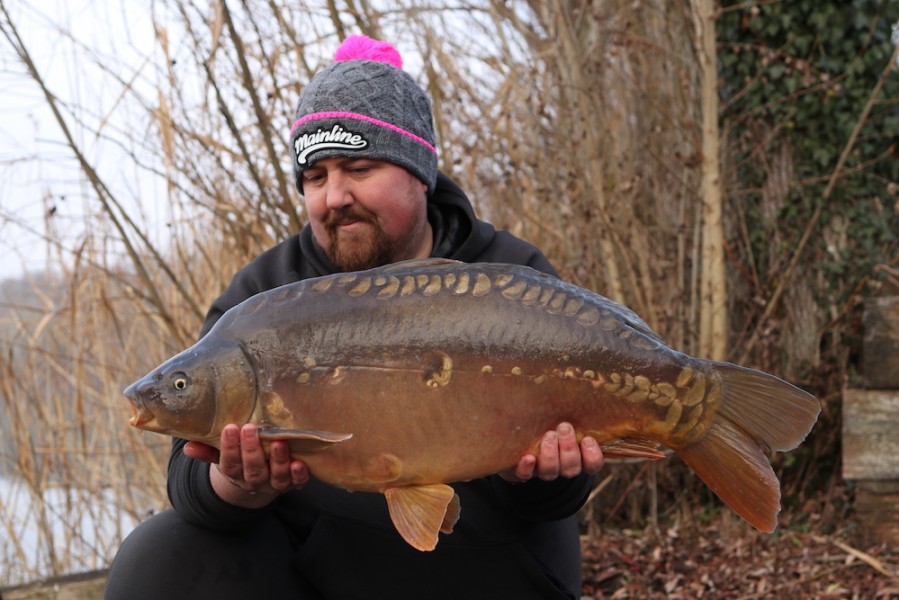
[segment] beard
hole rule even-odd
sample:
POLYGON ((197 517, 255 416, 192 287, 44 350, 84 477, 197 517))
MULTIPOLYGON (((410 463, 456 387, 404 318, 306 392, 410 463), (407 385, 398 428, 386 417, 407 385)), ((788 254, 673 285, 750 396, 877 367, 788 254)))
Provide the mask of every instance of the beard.
POLYGON ((344 272, 370 269, 393 262, 401 245, 398 240, 390 237, 379 225, 376 218, 370 211, 358 206, 353 206, 346 209, 334 211, 329 214, 324 224, 327 236, 323 249, 326 256, 339 269, 344 272), (360 232, 349 233, 338 230, 340 223, 349 220, 356 220, 369 225, 360 232))

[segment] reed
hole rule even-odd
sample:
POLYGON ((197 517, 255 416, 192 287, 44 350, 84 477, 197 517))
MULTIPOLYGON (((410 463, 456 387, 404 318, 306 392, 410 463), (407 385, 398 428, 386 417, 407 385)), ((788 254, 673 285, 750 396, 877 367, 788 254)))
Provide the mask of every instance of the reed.
POLYGON ((134 314, 134 305, 110 276, 93 269, 69 271, 52 289, 35 281, 34 295, 41 303, 28 308, 7 308, 4 326, 4 352, 0 360, 0 420, 5 423, 0 454, 3 477, 0 498, 0 515, 8 533, 0 547, 0 571, 6 575, 6 584, 83 569, 102 568, 110 558, 123 534, 143 515, 164 505, 163 473, 166 447, 165 439, 146 439, 126 427, 128 409, 118 400, 123 379, 145 362, 146 356, 165 352, 162 340, 146 333, 158 329, 146 315, 134 314))

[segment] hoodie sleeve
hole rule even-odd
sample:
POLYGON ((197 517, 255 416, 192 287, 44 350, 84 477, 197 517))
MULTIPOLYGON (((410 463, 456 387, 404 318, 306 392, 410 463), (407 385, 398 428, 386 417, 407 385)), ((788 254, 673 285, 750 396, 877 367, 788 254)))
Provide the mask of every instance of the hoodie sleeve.
POLYGON ((172 505, 184 520, 196 525, 215 530, 238 530, 251 527, 272 510, 273 504, 261 509, 248 509, 235 506, 221 500, 214 491, 210 480, 208 463, 187 457, 182 451, 187 440, 174 438, 168 465, 168 496, 172 505))
POLYGON ((595 484, 596 477, 584 474, 571 478, 560 478, 549 482, 535 479, 522 483, 509 483, 497 475, 491 476, 491 480, 498 495, 506 502, 510 509, 517 517, 530 521, 551 521, 566 518, 576 513, 587 500, 595 484))

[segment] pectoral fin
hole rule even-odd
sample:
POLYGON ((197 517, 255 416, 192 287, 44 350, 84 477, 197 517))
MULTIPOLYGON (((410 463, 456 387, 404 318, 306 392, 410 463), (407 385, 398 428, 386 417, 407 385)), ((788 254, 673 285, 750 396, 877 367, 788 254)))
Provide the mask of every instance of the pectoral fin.
POLYGON ((659 443, 652 440, 637 438, 623 438, 602 444, 601 447, 604 457, 609 458, 637 458, 653 460, 657 460, 666 458, 666 454, 659 450, 659 443))
POLYGON ((386 489, 384 493, 387 500, 390 516, 400 535, 413 547, 422 551, 430 551, 436 547, 439 532, 451 533, 460 513, 460 503, 458 497, 450 486, 443 484, 396 487, 386 489))
POLYGON ((352 439, 352 434, 312 430, 273 428, 260 428, 258 431, 259 439, 265 442, 269 442, 279 440, 288 442, 292 452, 312 452, 329 448, 333 444, 352 439))

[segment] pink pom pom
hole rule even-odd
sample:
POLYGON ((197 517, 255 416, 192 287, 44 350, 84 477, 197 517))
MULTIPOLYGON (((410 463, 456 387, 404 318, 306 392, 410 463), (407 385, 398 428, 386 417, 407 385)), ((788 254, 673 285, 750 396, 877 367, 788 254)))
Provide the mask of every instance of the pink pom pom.
POLYGON ((337 50, 334 56, 334 61, 361 60, 368 60, 388 63, 402 70, 402 59, 398 50, 389 43, 377 40, 361 35, 350 35, 337 50))

